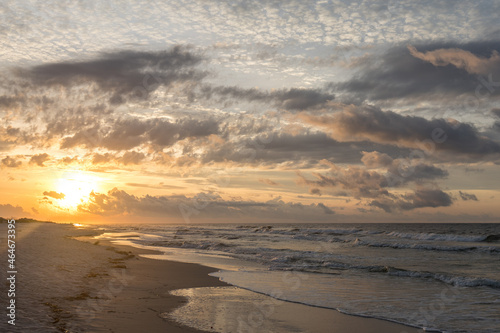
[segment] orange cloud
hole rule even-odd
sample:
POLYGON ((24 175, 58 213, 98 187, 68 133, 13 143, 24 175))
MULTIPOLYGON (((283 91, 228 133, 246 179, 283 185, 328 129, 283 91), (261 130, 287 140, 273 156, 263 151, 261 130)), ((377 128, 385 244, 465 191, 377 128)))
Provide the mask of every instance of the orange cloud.
POLYGON ((500 54, 494 49, 490 58, 481 58, 468 51, 456 48, 444 49, 445 48, 434 50, 435 51, 420 52, 413 46, 409 45, 408 48, 411 54, 415 57, 424 61, 432 63, 435 66, 443 66, 452 65, 460 69, 464 69, 471 74, 481 74, 485 75, 491 73, 492 69, 497 68, 500 64, 500 54))

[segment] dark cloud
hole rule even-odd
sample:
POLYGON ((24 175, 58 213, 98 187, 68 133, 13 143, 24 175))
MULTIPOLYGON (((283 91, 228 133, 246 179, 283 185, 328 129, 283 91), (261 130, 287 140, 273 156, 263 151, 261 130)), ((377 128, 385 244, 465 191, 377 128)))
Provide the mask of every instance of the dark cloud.
POLYGON ((68 156, 61 159, 61 161, 62 163, 67 164, 77 163, 78 162, 78 158, 77 156, 71 157, 68 156))
POLYGON ((369 203, 370 206, 377 207, 389 213, 395 210, 412 210, 418 208, 422 208, 429 207, 433 208, 442 207, 446 207, 452 205, 453 201, 452 197, 449 194, 438 189, 416 189, 414 192, 393 198, 383 198, 374 200, 369 203))
POLYGON ((111 154, 107 153, 103 154, 95 153, 92 158, 92 164, 96 165, 97 164, 107 163, 111 162, 114 158, 115 157, 111 154))
MULTIPOLYGON (((346 168, 341 168, 335 165, 331 165, 332 167, 330 171, 326 174, 324 174, 315 172, 311 174, 316 178, 312 180, 307 178, 299 172, 298 174, 299 178, 298 183, 301 184, 307 185, 314 189, 323 188, 338 188, 344 190, 348 190, 355 198, 375 198, 381 196, 386 196, 391 195, 387 189, 390 185, 388 180, 385 175, 375 171, 365 169, 355 166, 350 166, 346 168)), ((317 190, 315 194, 320 194, 317 190)))
POLYGON ((402 186, 413 181, 419 183, 448 177, 448 172, 440 168, 431 165, 410 161, 412 160, 397 159, 388 167, 386 176, 389 180, 390 186, 402 186))
POLYGON ((213 118, 203 120, 201 119, 184 118, 173 123, 161 120, 150 121, 151 128, 148 133, 148 137, 152 144, 160 147, 169 146, 178 141, 188 138, 198 138, 220 133, 219 122, 213 118))
POLYGON ((179 141, 189 138, 197 138, 219 133, 219 124, 217 120, 213 119, 201 119, 183 118, 176 121, 171 121, 159 118, 147 119, 131 118, 113 120, 107 125, 99 125, 81 129, 72 136, 63 138, 60 148, 65 149, 81 146, 89 148, 95 148, 99 147, 114 151, 127 150, 146 144, 150 144, 154 146, 163 147, 170 146, 179 141))
POLYGON ((465 170, 466 173, 484 173, 485 169, 479 168, 474 168, 466 167, 465 170))
POLYGON ((66 135, 71 135, 83 129, 98 128, 103 121, 109 121, 110 116, 112 116, 112 111, 102 104, 86 107, 73 107, 75 108, 66 107, 62 110, 58 110, 45 114, 43 119, 46 125, 44 135, 49 139, 54 138, 59 138, 66 135))
POLYGON ((302 119, 310 123, 327 129, 333 138, 342 141, 356 141, 369 140, 377 143, 392 144, 403 147, 425 150, 431 154, 434 150, 473 155, 479 156, 500 153, 500 144, 484 136, 472 125, 464 123, 452 122, 442 119, 434 119, 430 120, 415 116, 406 116, 390 111, 383 111, 375 107, 366 106, 362 107, 348 106, 343 106, 343 110, 332 115, 317 116, 313 115, 303 115, 302 119))
POLYGON ((146 184, 140 183, 125 183, 126 186, 137 187, 149 188, 158 189, 183 189, 186 187, 171 185, 165 184, 162 182, 161 182, 157 185, 146 184))
POLYGON ((499 118, 500 118, 500 110, 499 108, 495 108, 491 110, 492 114, 499 118))
POLYGON ((474 201, 478 201, 477 195, 473 194, 460 191, 459 192, 460 198, 465 201, 471 200, 474 201))
POLYGON ((15 159, 9 156, 7 156, 1 160, 2 165, 6 166, 7 167, 16 168, 21 166, 22 164, 22 162, 15 159))
POLYGON ((123 165, 134 164, 138 164, 143 160, 146 158, 145 154, 140 152, 131 151, 129 152, 125 152, 121 158, 119 159, 121 163, 125 164, 123 165))
POLYGON ((131 118, 129 119, 117 120, 106 134, 102 135, 102 139, 97 144, 102 147, 112 150, 127 150, 140 145, 147 140, 144 136, 147 130, 151 128, 151 124, 146 121, 136 118, 131 118))
POLYGON ((87 148, 93 148, 98 147, 98 140, 100 139, 99 128, 98 126, 93 126, 89 128, 84 128, 77 131, 71 136, 65 137, 61 140, 60 147, 62 149, 75 148, 73 147, 83 146, 87 148))
POLYGON ((25 212, 23 208, 19 206, 14 206, 10 204, 0 204, 0 216, 6 218, 18 218, 25 217, 31 215, 26 212, 25 212))
POLYGON ((257 89, 246 89, 237 87, 223 86, 216 86, 204 85, 197 91, 191 91, 191 98, 214 100, 220 103, 248 101, 249 102, 258 102, 273 103, 276 107, 291 111, 304 110, 316 107, 322 106, 329 101, 333 100, 335 96, 329 92, 318 89, 308 89, 298 88, 282 89, 269 91, 265 91, 257 89))
POLYGON ((57 199, 63 199, 65 198, 65 194, 64 193, 60 193, 53 191, 45 191, 44 190, 43 195, 57 199))
POLYGON ((321 196, 322 194, 321 190, 318 188, 310 188, 309 191, 310 194, 317 195, 321 196))
POLYGON ((277 186, 280 184, 270 179, 264 178, 260 178, 259 181, 260 182, 264 184, 270 185, 273 186, 277 186))
POLYGON ((271 97, 279 102, 281 107, 287 110, 303 110, 318 106, 323 104, 329 101, 334 99, 334 95, 317 90, 307 89, 301 89, 293 88, 288 90, 280 90, 274 91, 270 93, 271 97))
POLYGON ((0 151, 7 151, 14 147, 14 146, 22 141, 22 134, 21 129, 10 126, 0 126, 0 151))
POLYGON ((403 198, 407 201, 400 203, 400 207, 405 210, 409 210, 417 208, 430 207, 436 208, 437 207, 444 207, 452 205, 452 199, 450 195, 438 189, 418 189, 413 193, 403 196, 403 198))
POLYGON ((35 164, 41 167, 45 167, 44 162, 48 161, 50 158, 50 157, 47 153, 43 153, 41 154, 37 154, 32 156, 30 159, 29 163, 31 164, 35 164))
POLYGON ((363 156, 361 159, 362 163, 368 168, 373 168, 386 167, 392 164, 393 160, 389 155, 375 151, 371 152, 362 152, 363 156))
MULTIPOLYGON (((359 73, 346 82, 332 84, 331 86, 338 90, 346 93, 359 102, 365 100, 378 101, 378 100, 406 98, 448 94, 456 95, 464 93, 474 93, 479 82, 477 76, 479 74, 492 74, 494 83, 500 80, 500 64, 496 51, 500 50, 500 41, 482 41, 463 44, 450 42, 446 43, 439 42, 423 44, 416 44, 408 49, 407 45, 401 45, 390 49, 382 55, 376 55, 366 62, 359 73), (466 69, 470 69, 469 73, 466 69)), ((497 94, 500 90, 496 89, 493 93, 497 94)))
POLYGON ((494 123, 492 127, 492 130, 496 132, 500 132, 500 121, 498 121, 494 123))
MULTIPOLYGON (((499 121, 495 121, 492 127, 492 130, 495 132, 500 133, 500 119, 499 121)), ((499 118, 500 118, 500 109, 492 109, 491 111, 493 115, 499 118)))
POLYGON ((193 197, 187 197, 183 195, 157 196, 148 195, 140 197, 129 194, 125 191, 114 188, 105 194, 92 192, 88 202, 78 205, 79 211, 93 214, 106 215, 135 214, 145 216, 160 216, 180 219, 215 218, 236 218, 267 219, 285 219, 300 220, 306 218, 310 221, 326 221, 334 213, 332 209, 321 203, 307 205, 299 203, 287 202, 282 201, 279 197, 265 202, 245 201, 235 199, 225 200, 215 193, 200 193, 193 197))
POLYGON ((101 54, 99 58, 86 61, 56 63, 40 65, 27 70, 19 70, 18 75, 23 78, 29 78, 35 86, 60 86, 69 87, 84 84, 96 84, 100 90, 111 94, 110 103, 115 104, 123 103, 127 97, 145 98, 151 92, 162 86, 168 86, 174 82, 190 80, 199 80, 205 76, 204 72, 192 68, 204 59, 198 54, 193 53, 186 48, 178 46, 167 51, 157 52, 146 52, 122 51, 101 54))
POLYGON ((25 98, 20 97, 16 96, 10 96, 2 95, 4 96, 0 96, 0 109, 4 108, 6 109, 10 109, 18 106, 25 101, 25 98))
POLYGON ((298 171, 298 184, 307 185, 311 194, 322 195, 322 189, 336 190, 329 194, 338 195, 334 192, 340 190, 346 192, 345 195, 350 195, 358 199, 374 199, 368 204, 382 209, 387 212, 391 212, 396 209, 407 210, 423 207, 430 207, 447 206, 451 204, 451 197, 447 194, 438 189, 433 190, 423 189, 422 185, 428 184, 437 179, 443 178, 449 175, 447 171, 434 166, 424 164, 416 160, 393 159, 387 155, 376 152, 365 153, 363 157, 364 166, 353 166, 341 167, 335 164, 324 161, 322 162, 330 166, 330 170, 326 173, 313 172, 314 179, 309 179, 298 171), (417 185, 418 189, 409 194, 401 195, 391 189, 405 187, 413 183, 417 185), (385 169, 385 171, 375 171, 370 168, 385 169), (429 194, 429 200, 425 201, 425 193, 429 194), (450 202, 446 201, 444 197, 450 197, 450 202))
POLYGON ((335 212, 328 207, 326 206, 322 203, 318 203, 317 206, 318 207, 323 209, 326 215, 327 214, 334 214, 335 212))
POLYGON ((97 165, 97 164, 114 163, 119 163, 125 165, 136 165, 141 163, 147 157, 144 153, 140 152, 132 151, 127 151, 123 155, 119 156, 114 154, 106 153, 103 154, 97 153, 92 154, 92 164, 97 165))
POLYGON ((370 150, 378 150, 394 156, 409 155, 408 149, 364 141, 360 142, 338 142, 323 132, 311 131, 303 128, 297 133, 291 130, 289 134, 285 129, 280 132, 272 131, 252 136, 246 135, 228 140, 223 143, 205 146, 205 150, 199 158, 202 163, 231 161, 237 163, 271 164, 282 163, 290 165, 316 165, 320 160, 325 159, 339 163, 359 163, 363 151, 370 150))

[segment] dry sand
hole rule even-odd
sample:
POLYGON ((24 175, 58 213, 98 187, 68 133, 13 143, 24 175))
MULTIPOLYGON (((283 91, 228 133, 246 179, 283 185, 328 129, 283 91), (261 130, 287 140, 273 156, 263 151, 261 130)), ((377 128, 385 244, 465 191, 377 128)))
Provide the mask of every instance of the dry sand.
MULTIPOLYGON (((157 260, 139 257, 149 251, 125 246, 118 246, 102 241, 98 243, 92 238, 95 232, 66 225, 46 223, 18 223, 17 236, 18 287, 17 300, 19 305, 16 326, 7 325, 5 317, 0 323, 0 332, 115 332, 119 333, 140 332, 202 332, 173 321, 167 314, 186 304, 185 310, 194 309, 202 303, 195 297, 188 303, 188 298, 169 294, 173 290, 189 288, 229 286, 208 274, 216 269, 193 264, 157 260)), ((336 311, 280 301, 272 312, 265 316, 266 321, 280 323, 284 327, 306 327, 306 332, 412 333, 421 331, 408 327, 379 320, 344 315, 336 311)), ((222 294, 221 302, 231 307, 231 311, 211 314, 215 324, 222 322, 228 323, 256 311, 253 297, 263 297, 276 302, 268 297, 242 290, 235 299, 233 292, 233 304, 222 294)), ((7 261, 5 245, 6 228, 4 223, 0 228, 0 237, 2 248, 1 262, 7 261)), ((256 326, 248 325, 243 332, 266 332, 266 326, 261 324, 256 326)), ((7 300, 3 290, 0 299, 3 305, 7 300)), ((221 293, 226 288, 213 288, 221 293)), ((2 263, 2 279, 6 278, 2 263)), ((231 331, 236 326, 226 325, 231 331)), ((209 289, 199 289, 206 293, 209 289)), ((193 312, 194 319, 199 314, 193 312)))

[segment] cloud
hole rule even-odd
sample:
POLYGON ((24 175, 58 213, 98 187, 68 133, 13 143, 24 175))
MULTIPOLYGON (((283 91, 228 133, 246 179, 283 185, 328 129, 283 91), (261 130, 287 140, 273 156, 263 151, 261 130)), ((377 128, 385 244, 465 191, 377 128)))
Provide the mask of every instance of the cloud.
POLYGON ((162 182, 161 182, 157 185, 148 184, 140 183, 125 183, 126 186, 137 187, 149 188, 158 189, 171 189, 169 190, 176 189, 184 189, 185 187, 173 185, 165 184, 162 182))
POLYGON ((19 135, 20 137, 21 132, 19 128, 15 128, 11 126, 0 126, 0 151, 7 151, 14 147, 20 140, 19 135))
POLYGON ((65 198, 65 194, 64 193, 60 193, 53 191, 45 191, 44 190, 43 195, 54 198, 55 199, 63 199, 65 198))
POLYGON ((261 202, 237 199, 222 199, 218 194, 210 193, 200 193, 192 197, 187 197, 183 195, 157 196, 146 195, 141 197, 130 194, 122 190, 115 188, 105 193, 91 193, 88 202, 80 204, 77 209, 81 212, 102 215, 125 215, 129 214, 143 216, 160 216, 175 219, 231 218, 238 218, 243 219, 248 218, 252 220, 258 219, 301 220, 306 218, 310 221, 328 221, 335 212, 329 207, 321 203, 307 205, 301 203, 285 202, 278 197, 269 201, 261 202))
POLYGON ((120 162, 124 164, 124 165, 133 164, 139 164, 142 160, 146 158, 146 155, 140 152, 131 151, 129 152, 125 152, 121 158, 120 157, 120 162))
MULTIPOLYGON (((492 130, 495 132, 500 133, 500 120, 496 120, 498 121, 495 121, 492 127, 492 130)), ((498 118, 500 118, 500 109, 492 109, 491 111, 494 116, 498 118)))
MULTIPOLYGON (((339 188, 345 190, 349 190, 354 197, 359 198, 373 198, 390 194, 386 188, 389 187, 389 183, 385 175, 375 171, 368 170, 355 166, 349 166, 345 168, 338 167, 337 165, 331 164, 331 170, 326 174, 319 173, 315 172, 311 174, 316 178, 311 180, 302 175, 302 173, 298 172, 299 179, 298 184, 308 185, 314 189, 321 188, 339 188)), ((313 194, 319 194, 319 191, 314 190, 313 194)))
MULTIPOLYGON (((352 166, 341 167, 327 161, 322 162, 331 167, 327 173, 312 172, 314 179, 307 178, 301 172, 297 173, 298 177, 297 184, 308 186, 310 194, 323 195, 322 189, 340 190, 347 193, 341 195, 350 195, 358 199, 369 199, 368 204, 382 209, 387 212, 391 212, 395 210, 409 210, 417 208, 446 206, 451 205, 452 201, 451 197, 437 188, 433 182, 438 179, 444 178, 448 175, 447 171, 434 166, 424 164, 417 160, 393 159, 387 155, 376 152, 364 153, 363 159, 365 166, 352 166), (415 184, 417 188, 412 192, 401 195, 393 189, 405 187, 411 184, 415 184), (374 168, 386 169, 381 171, 370 170, 374 168), (429 194, 428 201, 426 201, 426 194, 429 194)), ((339 195, 331 191, 331 195, 339 195)))
POLYGON ((114 163, 126 165, 136 165, 140 163, 147 158, 147 155, 141 152, 131 151, 127 151, 121 155, 122 156, 118 155, 109 153, 99 154, 101 153, 95 153, 88 156, 92 156, 91 162, 94 165, 110 163, 114 163))
POLYGON ((107 163, 113 160, 114 158, 115 157, 111 154, 107 153, 103 154, 95 153, 92 158, 92 164, 96 165, 98 164, 107 163))
POLYGON ((493 50, 490 58, 485 58, 479 57, 468 51, 457 48, 445 49, 443 48, 432 51, 420 52, 413 46, 409 45, 408 49, 411 55, 417 58, 430 63, 436 66, 443 66, 452 65, 460 69, 464 69, 471 74, 479 74, 488 75, 493 71, 497 71, 500 67, 500 56, 497 50, 493 50))
POLYGON ((206 137, 211 135, 220 133, 219 123, 215 118, 204 119, 206 120, 200 119, 184 118, 173 123, 166 121, 156 120, 151 123, 151 129, 148 133, 148 137, 152 144, 160 147, 169 146, 175 142, 189 138, 195 138, 206 137))
POLYGON ((432 208, 452 206, 453 200, 449 194, 438 189, 416 189, 414 192, 393 198, 385 198, 373 200, 368 204, 371 206, 377 207, 388 213, 392 212, 395 210, 412 210, 418 208, 432 207, 432 208))
POLYGON ((260 178, 259 181, 260 182, 268 185, 275 186, 279 186, 280 184, 270 179, 264 178, 260 178))
POLYGON ((484 173, 485 169, 479 168, 472 168, 466 167, 465 170, 466 173, 476 173, 481 174, 479 173, 484 173))
POLYGON ((363 151, 370 150, 378 150, 391 155, 409 155, 408 149, 364 141, 358 142, 339 142, 323 132, 308 129, 303 126, 295 129, 267 130, 257 135, 250 133, 228 139, 222 143, 216 143, 204 146, 204 151, 197 157, 203 164, 228 162, 265 165, 281 163, 291 166, 298 166, 309 167, 316 164, 323 159, 334 161, 338 163, 358 163, 363 151))
POLYGON ((5 167, 15 168, 20 167, 22 164, 22 162, 15 159, 9 156, 7 156, 1 160, 2 165, 7 166, 5 167))
POLYGON ((293 111, 304 110, 321 106, 335 98, 334 94, 318 89, 293 88, 265 91, 257 89, 246 89, 238 87, 222 86, 217 86, 203 85, 200 90, 191 92, 193 95, 191 98, 214 100, 220 103, 226 103, 232 101, 233 103, 243 101, 273 103, 275 107, 281 108, 286 110, 293 111))
POLYGON ((196 163, 200 165, 215 163, 262 164, 285 163, 289 165, 313 165, 323 158, 340 163, 357 163, 365 150, 376 150, 392 156, 409 154, 408 149, 366 141, 350 142, 338 142, 325 133, 301 124, 288 125, 275 118, 272 113, 264 116, 257 116, 252 114, 236 115, 219 115, 209 118, 201 116, 197 119, 190 117, 183 117, 176 120, 170 120, 162 118, 153 118, 147 119, 135 117, 102 120, 99 124, 81 128, 74 135, 62 137, 60 148, 68 150, 77 147, 83 147, 89 150, 102 149, 92 155, 92 164, 111 163, 124 163, 116 153, 139 148, 145 155, 141 162, 149 161, 179 166, 196 163), (182 148, 182 155, 178 156, 175 152, 182 148), (163 156, 158 156, 161 150, 163 156))
POLYGON ((318 207, 323 209, 326 215, 327 214, 335 214, 335 212, 328 207, 326 206, 322 203, 318 203, 317 206, 318 207))
POLYGON ((78 163, 79 159, 78 160, 78 156, 72 156, 74 157, 67 156, 61 159, 61 161, 62 163, 67 164, 78 163))
POLYGON ((43 86, 57 86, 70 87, 74 86, 96 84, 102 92, 106 92, 111 94, 109 101, 113 104, 122 104, 127 97, 144 98, 161 86, 168 86, 174 82, 192 80, 198 80, 204 77, 206 73, 192 69, 195 65, 199 64, 203 58, 199 55, 191 52, 185 47, 177 46, 167 51, 155 52, 121 51, 110 53, 103 53, 96 59, 86 61, 68 62, 63 62, 39 65, 27 70, 18 70, 18 76, 31 81, 36 87, 43 86))
POLYGON ((309 191, 310 194, 317 195, 321 196, 322 194, 321 190, 318 188, 310 188, 309 191))
POLYGON ((81 146, 88 148, 95 148, 100 147, 115 151, 128 150, 145 144, 149 144, 161 148, 173 145, 178 141, 188 138, 197 138, 219 133, 219 124, 217 120, 211 118, 207 119, 194 119, 187 117, 173 121, 157 118, 147 119, 131 118, 119 119, 113 120, 108 126, 100 125, 82 129, 71 136, 65 137, 62 141, 60 148, 65 149, 81 146))
POLYGON ((359 107, 351 105, 341 107, 341 111, 333 114, 319 116, 306 114, 302 114, 300 118, 309 123, 326 129, 334 139, 341 141, 359 141, 368 140, 378 143, 396 145, 400 147, 413 148, 423 150, 432 150, 481 156, 500 153, 500 147, 499 143, 481 135, 475 127, 469 124, 449 121, 440 118, 429 120, 416 116, 406 116, 390 111, 383 111, 375 107, 367 106, 359 107), (429 140, 431 144, 429 149, 429 140))
POLYGON ((386 167, 392 164, 393 160, 389 155, 375 151, 371 152, 362 152, 363 156, 361 160, 364 165, 368 168, 373 168, 386 167))
POLYGON ((405 184, 411 181, 415 181, 418 182, 445 178, 449 175, 447 171, 435 166, 421 163, 411 165, 411 161, 399 160, 395 160, 392 164, 387 170, 390 175, 397 175, 399 181, 392 179, 394 186, 405 184))
POLYGON ((30 214, 24 211, 24 209, 20 206, 14 206, 10 204, 0 204, 0 216, 4 217, 5 218, 17 218, 29 216, 30 214))
POLYGON ((43 153, 41 154, 37 154, 32 156, 30 159, 29 163, 31 164, 35 164, 41 167, 45 167, 44 162, 48 161, 50 158, 50 157, 47 153, 43 153))
MULTIPOLYGON (((401 45, 394 46, 381 54, 375 53, 372 57, 366 59, 364 64, 352 78, 343 82, 331 83, 330 87, 339 92, 343 92, 342 99, 358 103, 365 101, 380 101, 396 99, 401 99, 420 101, 423 97, 440 101, 447 98, 450 102, 458 96, 466 93, 474 95, 479 83, 477 73, 493 76, 485 81, 493 81, 492 85, 497 84, 500 71, 500 58, 496 50, 500 50, 500 41, 488 41, 470 42, 465 44, 438 42, 422 44, 409 47, 401 45), (424 58, 427 54, 429 59, 436 58, 435 62, 441 64, 446 63, 438 61, 440 55, 449 62, 453 61, 456 66, 441 66, 437 67, 432 63, 416 57, 415 54, 424 58)), ((490 90, 491 95, 498 95, 499 89, 490 90)))
POLYGON ((499 108, 495 108, 491 110, 491 113, 495 116, 499 118, 500 118, 500 110, 499 108))
POLYGON ((460 198, 465 201, 469 201, 470 200, 474 201, 478 201, 477 195, 468 193, 460 191, 459 192, 460 198))
MULTIPOLYGON (((97 130, 102 122, 109 122, 114 110, 104 104, 100 103, 96 105, 83 107, 81 106, 76 107, 63 105, 61 109, 53 107, 46 113, 43 119, 45 123, 45 131, 44 135, 50 139, 54 137, 59 138, 70 134, 74 134, 84 129, 90 130, 91 129, 97 130)), ((96 133, 88 132, 88 136, 96 133)))
POLYGON ((407 201, 400 204, 401 208, 407 210, 418 208, 427 207, 444 207, 452 205, 452 199, 450 195, 438 189, 418 189, 413 193, 402 197, 407 200, 407 201))
POLYGON ((0 96, 0 109, 11 109, 17 107, 25 101, 26 100, 22 97, 18 96, 10 96, 2 95, 4 96, 0 96))

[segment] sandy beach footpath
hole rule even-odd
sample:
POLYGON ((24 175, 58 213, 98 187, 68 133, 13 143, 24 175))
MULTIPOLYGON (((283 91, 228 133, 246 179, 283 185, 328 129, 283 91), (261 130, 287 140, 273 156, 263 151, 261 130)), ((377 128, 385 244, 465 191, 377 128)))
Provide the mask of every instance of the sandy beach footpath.
MULTIPOLYGON (((18 277, 16 301, 18 305, 16 326, 9 325, 5 319, 0 322, 0 332, 114 332, 118 333, 147 332, 202 332, 170 320, 165 314, 188 303, 189 297, 174 296, 168 292, 176 289, 229 286, 215 278, 207 275, 215 269, 194 264, 148 259, 139 255, 153 252, 92 239, 96 232, 88 229, 78 229, 70 225, 46 223, 18 223, 17 230, 18 277)), ((421 331, 404 326, 383 321, 345 315, 333 310, 315 308, 298 304, 283 302, 268 319, 292 324, 299 321, 308 328, 306 332, 412 333, 421 331)), ((254 304, 242 298, 238 312, 220 313, 214 321, 228 321, 252 311, 254 304)), ((6 226, 2 223, 0 230, 3 261, 7 261, 5 243, 6 226)), ((265 326, 247 327, 243 332, 261 332, 265 326)), ((2 289, 0 300, 6 305, 5 293, 2 289)), ((6 279, 5 270, 1 269, 2 279, 6 279)))

